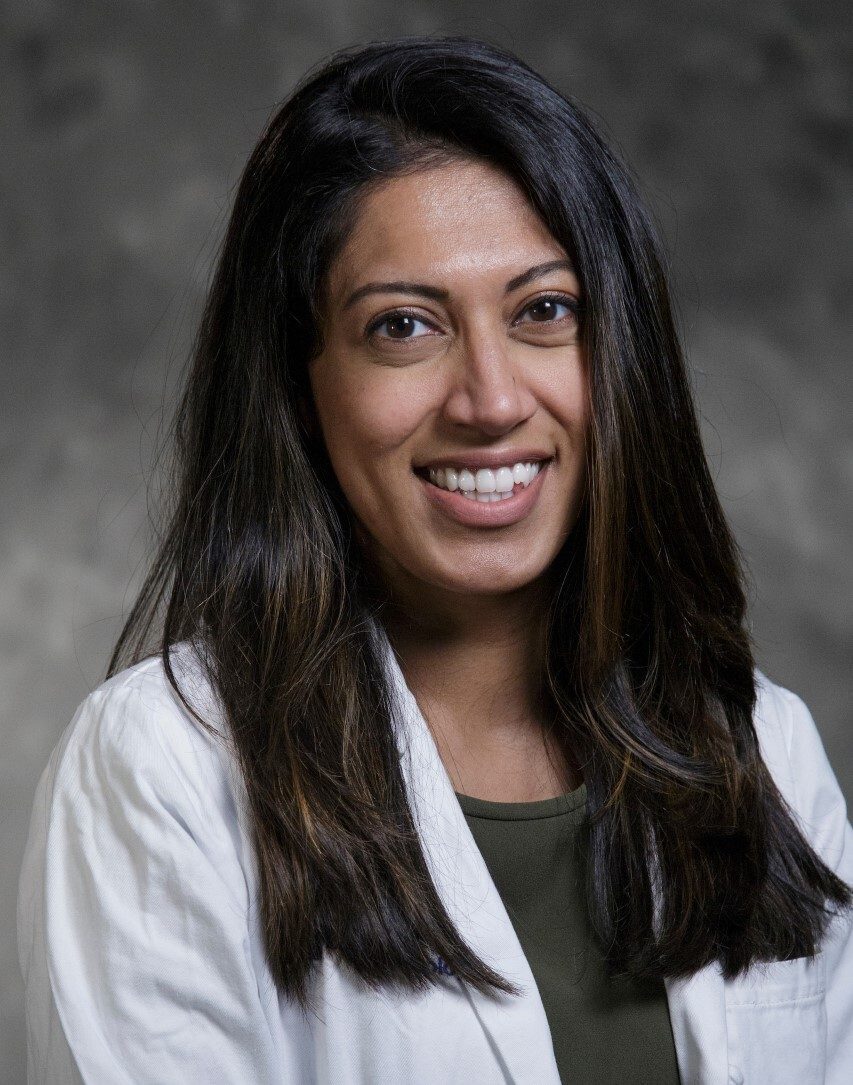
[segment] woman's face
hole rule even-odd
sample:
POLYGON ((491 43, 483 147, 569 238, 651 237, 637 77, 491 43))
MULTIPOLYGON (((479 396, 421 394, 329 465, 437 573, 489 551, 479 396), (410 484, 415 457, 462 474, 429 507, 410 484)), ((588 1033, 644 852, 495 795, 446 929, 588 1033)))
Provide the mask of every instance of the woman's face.
POLYGON ((359 534, 388 581, 466 594, 500 594, 533 584, 551 564, 576 522, 584 484, 584 450, 588 420, 587 374, 577 327, 580 284, 561 245, 552 237, 516 183, 488 163, 457 162, 383 182, 365 197, 353 232, 329 271, 323 325, 326 348, 311 364, 310 377, 318 419, 334 472, 361 528, 359 534))

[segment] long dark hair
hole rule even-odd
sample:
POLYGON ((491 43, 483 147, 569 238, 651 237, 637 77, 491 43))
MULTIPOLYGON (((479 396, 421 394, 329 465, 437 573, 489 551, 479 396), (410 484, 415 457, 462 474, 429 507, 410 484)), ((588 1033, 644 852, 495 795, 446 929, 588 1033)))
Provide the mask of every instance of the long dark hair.
POLYGON ((556 562, 543 677, 560 742, 583 762, 587 793, 587 895, 591 920, 611 971, 647 979, 687 975, 715 960, 731 978, 755 961, 815 954, 830 914, 829 901, 849 906, 852 893, 808 846, 761 758, 753 724, 757 680, 745 615, 744 570, 709 474, 671 308, 660 242, 629 173, 582 110, 511 53, 469 37, 403 38, 343 50, 301 82, 268 124, 242 175, 200 327, 176 425, 175 500, 154 565, 116 646, 108 674, 150 652, 153 633, 172 685, 171 648, 189 640, 218 694, 245 783, 257 857, 266 950, 279 989, 305 1003, 312 960, 332 952, 372 986, 394 983, 421 990, 435 980, 434 956, 478 989, 517 990, 470 950, 438 900, 413 823, 393 731, 392 704, 375 629, 382 610, 351 529, 348 509, 310 423, 309 361, 322 349, 320 317, 324 277, 372 183, 444 159, 473 158, 492 162, 516 180, 553 235, 572 256, 584 292, 582 338, 590 372, 592 415, 585 504, 571 538, 556 562))

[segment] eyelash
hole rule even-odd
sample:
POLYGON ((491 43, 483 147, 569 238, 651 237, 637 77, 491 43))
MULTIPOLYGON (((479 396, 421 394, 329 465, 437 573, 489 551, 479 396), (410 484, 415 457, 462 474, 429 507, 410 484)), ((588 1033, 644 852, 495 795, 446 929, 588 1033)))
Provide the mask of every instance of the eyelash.
MULTIPOLYGON (((570 309, 576 319, 580 316, 582 307, 579 301, 573 297, 557 294, 547 294, 536 298, 529 302, 522 311, 522 315, 537 304, 548 301, 564 305, 570 309)), ((383 314, 371 321, 366 329, 367 338, 372 338, 381 326, 395 317, 402 316, 409 316, 423 323, 428 324, 426 320, 409 309, 403 308, 397 308, 383 314)), ((424 338, 421 336, 406 337, 402 339, 395 339, 389 336, 381 336, 380 338, 396 343, 405 343, 414 339, 424 338)), ((558 320, 538 321, 532 323, 546 325, 557 324, 565 317, 558 320)))

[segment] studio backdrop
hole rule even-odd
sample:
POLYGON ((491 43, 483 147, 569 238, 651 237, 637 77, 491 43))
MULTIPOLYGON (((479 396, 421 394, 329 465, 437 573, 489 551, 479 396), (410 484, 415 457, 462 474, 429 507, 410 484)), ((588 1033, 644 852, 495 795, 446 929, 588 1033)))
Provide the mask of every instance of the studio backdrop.
POLYGON ((209 0, 193 4, 6 0, 0 9, 0 186, 0 258, 2 454, 0 541, 0 736, 0 1084, 20 1085, 26 1075, 22 996, 14 934, 17 880, 35 785, 52 747, 80 701, 99 681, 153 544, 149 520, 161 491, 157 458, 239 172, 272 110, 305 72, 339 46, 408 34, 472 34, 508 47, 592 112, 635 169, 669 246, 681 324, 715 482, 751 572, 751 610, 759 667, 809 704, 844 792, 853 797, 853 441, 850 364, 853 339, 851 213, 853 126, 849 2, 602 0, 519 3, 515 0, 380 0, 268 3, 209 0))

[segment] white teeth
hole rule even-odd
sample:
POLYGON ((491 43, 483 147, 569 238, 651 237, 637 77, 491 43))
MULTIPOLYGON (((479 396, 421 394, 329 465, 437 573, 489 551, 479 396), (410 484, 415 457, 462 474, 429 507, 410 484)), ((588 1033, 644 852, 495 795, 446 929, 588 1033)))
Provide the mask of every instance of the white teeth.
POLYGON ((513 471, 507 467, 501 467, 495 474, 495 488, 498 493, 506 493, 511 492, 514 486, 514 478, 513 471))
POLYGON ((464 469, 459 472, 458 479, 458 485, 460 490, 465 491, 473 491, 476 489, 476 485, 474 476, 468 469, 464 469))
POLYGON ((496 469, 482 468, 474 472, 466 468, 429 468, 428 473, 431 482, 438 487, 453 491, 458 490, 465 497, 487 503, 506 499, 512 496, 515 486, 527 487, 538 474, 542 466, 541 462, 519 462, 512 465, 503 466, 496 469))
POLYGON ((494 493, 496 488, 495 483, 495 474, 491 469, 483 468, 477 471, 476 478, 476 489, 480 494, 494 493))
POLYGON ((467 499, 481 503, 490 503, 499 502, 507 499, 513 495, 510 493, 481 493, 477 491, 469 491, 459 490, 460 494, 467 499))

